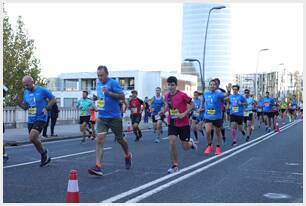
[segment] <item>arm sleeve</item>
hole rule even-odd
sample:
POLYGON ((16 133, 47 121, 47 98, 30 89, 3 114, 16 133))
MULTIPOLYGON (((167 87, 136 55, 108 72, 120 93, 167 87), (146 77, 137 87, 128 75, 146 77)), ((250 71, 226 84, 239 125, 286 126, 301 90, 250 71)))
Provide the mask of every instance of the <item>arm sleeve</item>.
POLYGON ((112 81, 112 83, 111 87, 113 92, 116 93, 120 94, 124 92, 123 91, 121 87, 118 82, 114 81, 112 81))
POLYGON ((50 100, 55 98, 53 94, 48 90, 44 88, 43 90, 44 92, 44 96, 50 100))
POLYGON ((183 98, 187 104, 190 104, 192 100, 192 98, 187 95, 188 94, 183 93, 183 98))

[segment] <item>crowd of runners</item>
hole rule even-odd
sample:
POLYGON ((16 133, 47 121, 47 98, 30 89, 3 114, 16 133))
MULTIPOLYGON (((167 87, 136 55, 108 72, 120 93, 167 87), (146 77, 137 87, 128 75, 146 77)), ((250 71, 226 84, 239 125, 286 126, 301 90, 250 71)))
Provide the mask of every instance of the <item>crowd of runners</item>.
MULTIPOLYGON (((279 132, 279 125, 294 121, 298 118, 303 118, 303 108, 302 101, 298 101, 295 95, 290 98, 277 99, 270 96, 269 92, 255 99, 248 89, 243 89, 238 85, 228 84, 225 89, 220 88, 220 80, 217 78, 210 80, 208 88, 206 92, 194 91, 193 98, 177 89, 178 81, 176 77, 172 76, 167 78, 168 90, 163 95, 160 87, 156 87, 154 96, 145 100, 140 99, 136 90, 131 91, 130 99, 126 100, 123 90, 117 81, 108 77, 108 70, 106 66, 99 66, 97 70, 97 77, 96 94, 89 98, 88 91, 83 91, 82 98, 78 101, 76 106, 79 110, 80 118, 80 131, 83 137, 81 143, 89 139, 96 141, 96 155, 95 164, 87 170, 92 175, 103 176, 103 146, 110 128, 114 134, 115 141, 119 143, 123 150, 126 170, 132 167, 132 154, 129 149, 123 130, 123 120, 125 113, 129 110, 132 129, 135 136, 135 142, 140 144, 143 135, 139 125, 142 119, 144 111, 151 117, 155 136, 152 142, 159 143, 163 132, 163 123, 168 129, 168 136, 171 166, 166 172, 171 173, 179 171, 176 145, 176 141, 179 139, 184 150, 191 149, 197 151, 200 139, 206 139, 207 145, 203 150, 203 155, 210 155, 214 149, 214 155, 220 155, 222 151, 222 145, 229 144, 236 147, 238 134, 247 141, 252 139, 253 130, 263 127, 267 133, 273 131, 279 132), (230 131, 226 137, 225 129, 228 127, 230 131)), ((34 85, 33 77, 25 76, 22 80, 24 88, 23 100, 16 94, 15 99, 19 106, 28 112, 28 123, 29 139, 41 156, 41 167, 47 165, 51 160, 47 150, 41 142, 39 137, 46 123, 48 111, 56 101, 52 93, 44 87, 34 85)), ((8 157, 3 146, 4 153, 3 160, 7 161, 8 157)))

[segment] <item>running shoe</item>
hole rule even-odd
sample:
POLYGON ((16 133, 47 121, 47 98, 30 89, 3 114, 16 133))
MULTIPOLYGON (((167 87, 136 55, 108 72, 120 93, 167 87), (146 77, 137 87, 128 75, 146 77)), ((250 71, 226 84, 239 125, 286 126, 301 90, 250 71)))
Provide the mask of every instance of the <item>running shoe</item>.
POLYGON ((194 149, 196 151, 198 147, 197 145, 191 137, 190 142, 192 143, 191 148, 192 149, 194 149))
POLYGON ((48 164, 49 162, 50 164, 51 159, 48 155, 48 151, 46 149, 41 155, 41 162, 40 167, 42 167, 48 164))
POLYGON ((173 165, 172 167, 168 169, 167 173, 170 174, 177 172, 179 171, 177 170, 179 170, 177 165, 173 165))
POLYGON ((220 147, 216 147, 215 155, 220 155, 221 154, 221 150, 220 147))
POLYGON ((8 155, 3 155, 3 163, 6 163, 7 162, 9 158, 8 155))
POLYGON ((88 173, 92 175, 101 176, 103 176, 103 173, 100 167, 94 166, 96 167, 93 167, 89 169, 88 168, 88 173))
POLYGON ((246 142, 249 141, 250 137, 248 135, 246 138, 246 142))
POLYGON ((205 155, 209 155, 211 153, 212 149, 212 145, 209 146, 208 145, 204 152, 205 155))
POLYGON ((271 128, 269 126, 268 131, 269 132, 271 132, 271 128))
POLYGON ((232 144, 232 146, 236 146, 237 145, 236 141, 233 141, 232 144))
POLYGON ((130 169, 132 164, 132 153, 129 153, 129 156, 125 157, 125 165, 126 169, 130 169))
POLYGON ((159 138, 156 138, 155 141, 155 143, 159 143, 160 142, 159 138))
POLYGON ((242 130, 242 135, 245 136, 245 132, 246 131, 242 130))

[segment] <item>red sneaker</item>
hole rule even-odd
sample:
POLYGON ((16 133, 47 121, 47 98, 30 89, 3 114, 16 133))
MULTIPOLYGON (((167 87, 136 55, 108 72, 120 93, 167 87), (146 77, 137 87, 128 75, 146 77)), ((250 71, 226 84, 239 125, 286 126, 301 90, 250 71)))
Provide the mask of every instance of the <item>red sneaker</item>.
POLYGON ((220 155, 221 154, 221 150, 220 147, 216 147, 215 155, 220 155))
POLYGON ((205 155, 209 155, 211 153, 212 149, 212 145, 209 146, 208 145, 204 152, 205 155))

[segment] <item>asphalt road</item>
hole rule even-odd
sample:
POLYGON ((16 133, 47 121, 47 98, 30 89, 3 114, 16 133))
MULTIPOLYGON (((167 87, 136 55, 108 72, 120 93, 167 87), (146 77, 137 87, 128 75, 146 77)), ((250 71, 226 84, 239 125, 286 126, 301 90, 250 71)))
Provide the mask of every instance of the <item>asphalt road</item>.
MULTIPOLYGON (((81 202, 128 202, 161 203, 244 203, 252 202, 257 203, 284 202, 303 203, 303 123, 299 120, 291 124, 281 125, 284 129, 279 133, 266 133, 263 128, 256 128, 252 140, 246 143, 241 134, 238 134, 238 145, 233 148, 229 137, 226 145, 222 147, 222 154, 218 156, 211 155, 207 157, 202 154, 207 141, 201 136, 198 150, 183 151, 181 145, 177 141, 180 171, 169 176, 166 171, 170 167, 169 148, 166 136, 167 131, 164 131, 163 140, 158 144, 154 143, 154 135, 152 131, 143 132, 144 136, 142 141, 135 143, 133 134, 127 136, 130 150, 133 154, 133 164, 130 170, 125 169, 122 149, 119 144, 115 143, 113 135, 108 136, 107 143, 105 144, 103 177, 92 176, 87 173, 87 169, 95 165, 95 141, 88 141, 84 144, 80 144, 80 139, 75 139, 44 143, 53 159, 50 165, 43 168, 38 167, 40 157, 32 145, 23 145, 6 149, 11 159, 4 165, 3 180, 3 202, 8 203, 53 203, 66 201, 67 186, 70 169, 76 169, 78 173, 78 181, 81 202)), ((230 136, 228 129, 225 136, 230 136)))

